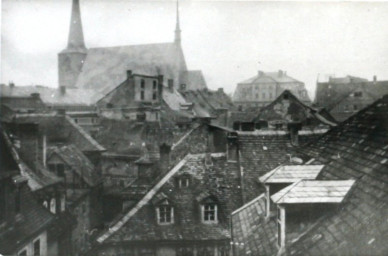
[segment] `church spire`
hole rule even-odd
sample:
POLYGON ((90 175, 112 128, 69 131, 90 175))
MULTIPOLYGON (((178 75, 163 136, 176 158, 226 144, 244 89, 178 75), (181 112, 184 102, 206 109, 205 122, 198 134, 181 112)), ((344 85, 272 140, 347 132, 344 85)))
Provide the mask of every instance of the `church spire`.
POLYGON ((81 17, 79 0, 73 0, 72 5, 71 21, 67 49, 78 50, 82 50, 86 49, 85 46, 83 34, 82 24, 81 17))
POLYGON ((179 1, 177 0, 176 3, 176 21, 175 38, 175 43, 180 44, 181 42, 181 31, 180 27, 179 12, 179 1))

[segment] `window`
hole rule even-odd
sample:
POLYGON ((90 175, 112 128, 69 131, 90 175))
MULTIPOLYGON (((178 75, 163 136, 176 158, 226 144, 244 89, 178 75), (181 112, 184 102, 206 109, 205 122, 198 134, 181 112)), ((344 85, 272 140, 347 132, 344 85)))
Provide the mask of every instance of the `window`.
MULTIPOLYGON (((65 195, 62 195, 61 198, 61 210, 62 212, 65 211, 66 207, 66 199, 65 195)), ((46 203, 47 205, 47 202, 46 203)))
POLYGON ((78 119, 76 117, 74 120, 75 123, 78 123, 78 119))
POLYGON ((155 92, 153 92, 153 100, 156 100, 157 98, 157 93, 155 92))
POLYGON ((46 209, 48 206, 48 202, 46 200, 43 202, 43 205, 46 209))
POLYGON ((157 82, 155 81, 153 81, 153 90, 157 90, 157 82))
POLYGON ((145 89, 145 83, 144 79, 141 79, 141 89, 145 89))
POLYGON ((358 105, 353 105, 353 108, 356 112, 358 109, 358 105))
POLYGON ((273 94, 271 93, 269 93, 269 98, 272 99, 273 98, 273 94))
POLYGON ((172 206, 168 205, 160 205, 157 210, 158 214, 158 224, 169 224, 174 222, 174 210, 172 206))
POLYGON ((178 248, 176 256, 194 256, 194 252, 193 248, 187 247, 181 247, 179 248, 178 248))
POLYGON ((203 222, 208 223, 215 223, 218 221, 217 218, 217 205, 213 203, 209 203, 202 206, 203 211, 202 216, 203 214, 203 222))
POLYGON ((262 98, 265 99, 266 98, 266 94, 264 93, 262 93, 262 98))
POLYGON ((349 111, 349 105, 344 105, 344 111, 349 111))
POLYGON ((49 169, 60 177, 65 177, 64 171, 65 169, 64 164, 60 163, 56 163, 58 164, 49 164, 49 169))
POLYGON ((18 256, 27 256, 27 250, 24 250, 20 252, 19 251, 18 256))
POLYGON ((33 254, 35 256, 39 256, 41 255, 40 248, 40 241, 39 239, 35 241, 33 247, 34 245, 34 249, 33 254))
POLYGON ((50 213, 51 211, 54 215, 56 212, 56 202, 55 198, 52 198, 50 201, 50 213))
POLYGON ((143 91, 141 91, 141 100, 144 100, 145 98, 145 92, 143 91))
POLYGON ((189 187, 190 181, 189 177, 183 177, 178 179, 178 184, 179 188, 185 188, 189 187))
POLYGON ((260 98, 259 97, 259 94, 257 92, 255 95, 256 99, 260 98))

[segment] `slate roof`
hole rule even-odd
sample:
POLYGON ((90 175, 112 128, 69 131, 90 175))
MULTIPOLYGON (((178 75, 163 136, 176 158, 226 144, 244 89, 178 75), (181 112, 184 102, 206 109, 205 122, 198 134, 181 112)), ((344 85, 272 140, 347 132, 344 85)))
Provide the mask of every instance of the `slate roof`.
MULTIPOLYGON (((332 212, 324 213, 300 233, 297 238, 288 245, 287 255, 386 255, 388 251, 386 240, 388 225, 386 218, 388 211, 388 201, 386 200, 388 191, 388 98, 384 97, 328 132, 316 141, 298 149, 298 155, 314 159, 313 163, 326 165, 317 177, 318 181, 354 180, 354 184, 338 208, 332 212)), ((263 212, 253 211, 251 206, 233 216, 234 240, 244 243, 238 255, 275 255, 278 251, 276 244, 276 221, 272 218, 266 221, 263 212), (246 229, 254 225, 255 229, 246 229)))
POLYGON ((60 146, 51 148, 48 156, 48 160, 53 154, 57 155, 90 186, 94 186, 101 182, 100 178, 97 173, 94 165, 90 161, 73 143, 69 145, 60 146))
POLYGON ((248 202, 264 191, 262 186, 259 183, 258 178, 271 171, 281 164, 291 163, 290 162, 291 157, 295 157, 297 153, 296 149, 299 147, 304 147, 306 144, 315 140, 323 134, 325 130, 308 133, 299 135, 299 146, 293 146, 290 140, 289 133, 282 131, 263 131, 259 130, 254 132, 238 132, 238 139, 240 154, 240 163, 243 168, 244 176, 244 193, 248 202))
POLYGON ((182 49, 177 45, 173 43, 161 43, 155 44, 132 45, 112 47, 90 48, 87 52, 87 56, 83 65, 83 69, 78 78, 76 85, 79 88, 87 88, 102 91, 110 90, 126 80, 126 71, 131 69, 133 73, 154 76, 161 74, 167 79, 172 79, 177 80, 180 70, 186 70, 186 66, 183 55, 182 49))
POLYGON ((355 180, 300 180, 281 190, 275 194, 270 197, 272 201, 277 204, 289 204, 312 203, 341 203, 344 199, 355 182, 355 180))
MULTIPOLYGON (((54 221, 54 216, 48 211, 36 202, 31 192, 27 186, 23 184, 26 179, 18 174, 12 177, 7 177, 12 184, 19 183, 21 187, 21 208, 20 217, 11 216, 15 218, 15 222, 8 222, 0 227, 0 253, 5 254, 11 254, 16 253, 16 249, 18 248, 29 239, 38 232, 48 227, 54 221)), ((12 171, 20 171, 18 159, 16 159, 15 150, 10 144, 6 135, 1 128, 1 161, 2 169, 1 167, 0 177, 3 178, 3 173, 7 167, 12 171)), ((9 196, 5 198, 9 202, 14 199, 9 196)), ((10 214, 14 214, 11 210, 10 214)))
POLYGON ((186 84, 186 89, 190 90, 194 90, 207 88, 207 85, 204 77, 202 71, 198 70, 193 70, 191 71, 185 71, 181 72, 181 84, 186 84))
POLYGON ((34 97, 30 96, 29 98, 28 96, 22 97, 24 96, 16 97, 7 97, 1 96, 0 99, 0 104, 5 105, 11 109, 15 111, 19 111, 38 110, 42 110, 46 107, 40 98, 41 97, 34 97))
POLYGON ((98 241, 106 243, 152 241, 192 241, 215 240, 229 240, 230 236, 228 219, 231 212, 241 206, 241 194, 237 192, 239 187, 239 179, 238 168, 231 169, 229 165, 236 165, 233 163, 227 163, 225 154, 219 153, 211 154, 212 166, 206 166, 205 161, 205 154, 188 155, 175 167, 156 185, 144 197, 128 214, 128 218, 120 222, 120 226, 116 229, 116 226, 111 227, 116 231, 111 232, 111 236, 105 236, 98 241), (219 206, 219 218, 220 220, 218 224, 202 224, 198 216, 198 200, 205 192, 205 197, 210 195, 215 197, 219 206), (156 222, 155 211, 155 206, 152 202, 154 198, 158 198, 158 196, 165 196, 170 200, 174 207, 175 223, 170 225, 158 225, 156 222), (190 186, 187 188, 178 188, 174 178, 184 174, 190 176, 190 186))
POLYGON ((260 182, 265 183, 293 183, 299 181, 303 179, 315 179, 324 166, 325 165, 282 165, 278 167, 259 178, 260 182))
POLYGON ((20 170, 20 175, 27 179, 28 185, 32 191, 35 191, 43 188, 49 186, 59 183, 63 181, 63 179, 57 176, 53 173, 47 170, 42 164, 37 162, 30 166, 22 159, 17 151, 13 146, 11 141, 8 135, 5 131, 2 131, 2 136, 4 140, 5 145, 10 148, 11 155, 13 159, 14 159, 18 166, 18 170, 20 170), (34 170, 30 169, 34 167, 34 170))
POLYGON ((69 117, 65 115, 53 114, 17 114, 14 119, 14 123, 35 123, 39 124, 41 130, 46 130, 49 144, 51 140, 53 142, 59 139, 64 140, 69 143, 72 143, 78 147, 82 152, 89 151, 105 151, 105 149, 69 117))

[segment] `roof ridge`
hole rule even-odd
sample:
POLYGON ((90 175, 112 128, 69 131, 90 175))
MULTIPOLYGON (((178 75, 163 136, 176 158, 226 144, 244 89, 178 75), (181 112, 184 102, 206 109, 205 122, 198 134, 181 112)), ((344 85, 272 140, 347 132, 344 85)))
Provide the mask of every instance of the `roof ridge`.
POLYGON ((106 49, 118 48, 127 47, 144 46, 161 45, 174 45, 174 43, 172 42, 163 42, 159 43, 150 43, 140 44, 122 45, 109 46, 93 47, 89 48, 88 50, 106 49))
POLYGON ((152 198, 167 181, 182 168, 187 161, 191 154, 187 154, 182 160, 163 177, 152 189, 148 191, 142 199, 137 203, 135 207, 131 208, 131 210, 120 220, 112 227, 108 228, 110 229, 102 235, 97 239, 97 242, 101 243, 103 242, 117 231, 133 216, 147 203, 152 199, 152 198))

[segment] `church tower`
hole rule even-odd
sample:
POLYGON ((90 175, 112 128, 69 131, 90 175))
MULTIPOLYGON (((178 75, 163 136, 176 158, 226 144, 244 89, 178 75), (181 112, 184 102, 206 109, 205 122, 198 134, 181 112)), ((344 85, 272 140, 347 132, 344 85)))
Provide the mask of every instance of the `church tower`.
POLYGON ((85 46, 83 34, 79 0, 73 0, 69 34, 68 43, 66 48, 58 54, 58 68, 59 88, 75 88, 78 77, 82 70, 83 65, 87 55, 87 50, 85 46))

